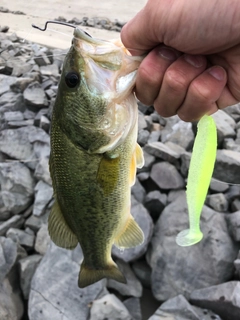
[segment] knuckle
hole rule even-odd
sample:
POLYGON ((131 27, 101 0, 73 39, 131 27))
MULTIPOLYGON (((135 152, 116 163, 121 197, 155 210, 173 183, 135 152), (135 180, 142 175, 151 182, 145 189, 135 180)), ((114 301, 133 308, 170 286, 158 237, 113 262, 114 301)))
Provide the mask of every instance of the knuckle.
POLYGON ((169 88, 173 91, 176 92, 181 92, 187 88, 188 84, 186 75, 182 74, 181 72, 177 72, 173 70, 167 70, 165 74, 164 80, 169 88))
POLYGON ((193 81, 191 85, 190 89, 192 92, 193 96, 195 96, 198 100, 206 102, 206 101, 213 100, 211 99, 212 95, 212 92, 210 86, 204 85, 205 84, 198 82, 200 81, 193 81))

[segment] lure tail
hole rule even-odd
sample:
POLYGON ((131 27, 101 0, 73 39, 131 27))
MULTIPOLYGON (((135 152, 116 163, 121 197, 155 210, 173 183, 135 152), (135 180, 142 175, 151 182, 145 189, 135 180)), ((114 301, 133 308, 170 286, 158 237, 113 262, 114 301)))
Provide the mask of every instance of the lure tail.
POLYGON ((126 283, 126 280, 124 276, 113 261, 110 265, 106 265, 106 267, 102 269, 92 269, 87 267, 84 261, 83 261, 79 275, 78 285, 81 289, 96 282, 104 278, 112 279, 122 283, 126 283))
POLYGON ((205 115, 199 120, 197 135, 195 140, 189 169, 187 187, 186 195, 189 214, 189 229, 181 231, 177 236, 176 241, 179 246, 189 246, 197 243, 202 239, 203 235, 200 229, 200 216, 207 194, 213 172, 217 149, 217 132, 215 123, 213 117, 205 115))

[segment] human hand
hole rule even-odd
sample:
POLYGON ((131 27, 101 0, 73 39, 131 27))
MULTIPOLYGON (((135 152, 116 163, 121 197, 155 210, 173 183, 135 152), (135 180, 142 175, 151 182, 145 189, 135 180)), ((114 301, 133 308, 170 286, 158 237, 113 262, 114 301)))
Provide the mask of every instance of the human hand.
POLYGON ((160 115, 167 117, 177 114, 183 121, 192 121, 197 120, 205 114, 211 114, 218 110, 240 102, 240 0, 197 0, 193 1, 181 0, 148 0, 146 6, 130 21, 122 28, 121 37, 124 46, 128 48, 133 55, 141 55, 148 52, 139 68, 136 83, 136 95, 139 100, 148 105, 153 104, 160 115))

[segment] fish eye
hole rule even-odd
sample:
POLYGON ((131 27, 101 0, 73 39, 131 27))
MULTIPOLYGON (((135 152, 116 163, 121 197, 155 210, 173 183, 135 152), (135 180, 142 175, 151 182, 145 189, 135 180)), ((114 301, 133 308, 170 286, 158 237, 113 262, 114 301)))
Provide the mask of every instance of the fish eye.
POLYGON ((71 88, 75 88, 80 82, 80 77, 78 73, 73 71, 68 73, 67 73, 65 77, 65 81, 68 87, 71 88))

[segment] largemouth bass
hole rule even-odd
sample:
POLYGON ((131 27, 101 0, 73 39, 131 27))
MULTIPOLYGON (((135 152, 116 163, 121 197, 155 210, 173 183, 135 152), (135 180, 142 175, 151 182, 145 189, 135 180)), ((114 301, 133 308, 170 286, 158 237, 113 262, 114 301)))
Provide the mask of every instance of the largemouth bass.
POLYGON ((113 244, 121 248, 126 248, 136 246, 142 243, 144 239, 143 232, 133 218, 130 212, 130 188, 135 183, 136 167, 142 167, 144 162, 142 150, 136 141, 137 137, 138 112, 136 100, 132 92, 135 82, 136 72, 142 58, 130 56, 121 43, 104 41, 91 38, 82 31, 76 27, 71 47, 64 62, 56 100, 52 116, 50 170, 54 191, 55 202, 49 217, 49 233, 53 242, 60 247, 72 249, 80 243, 84 257, 80 270, 78 284, 81 288, 89 285, 103 278, 111 278, 123 283, 126 279, 112 259, 111 252, 113 244))

